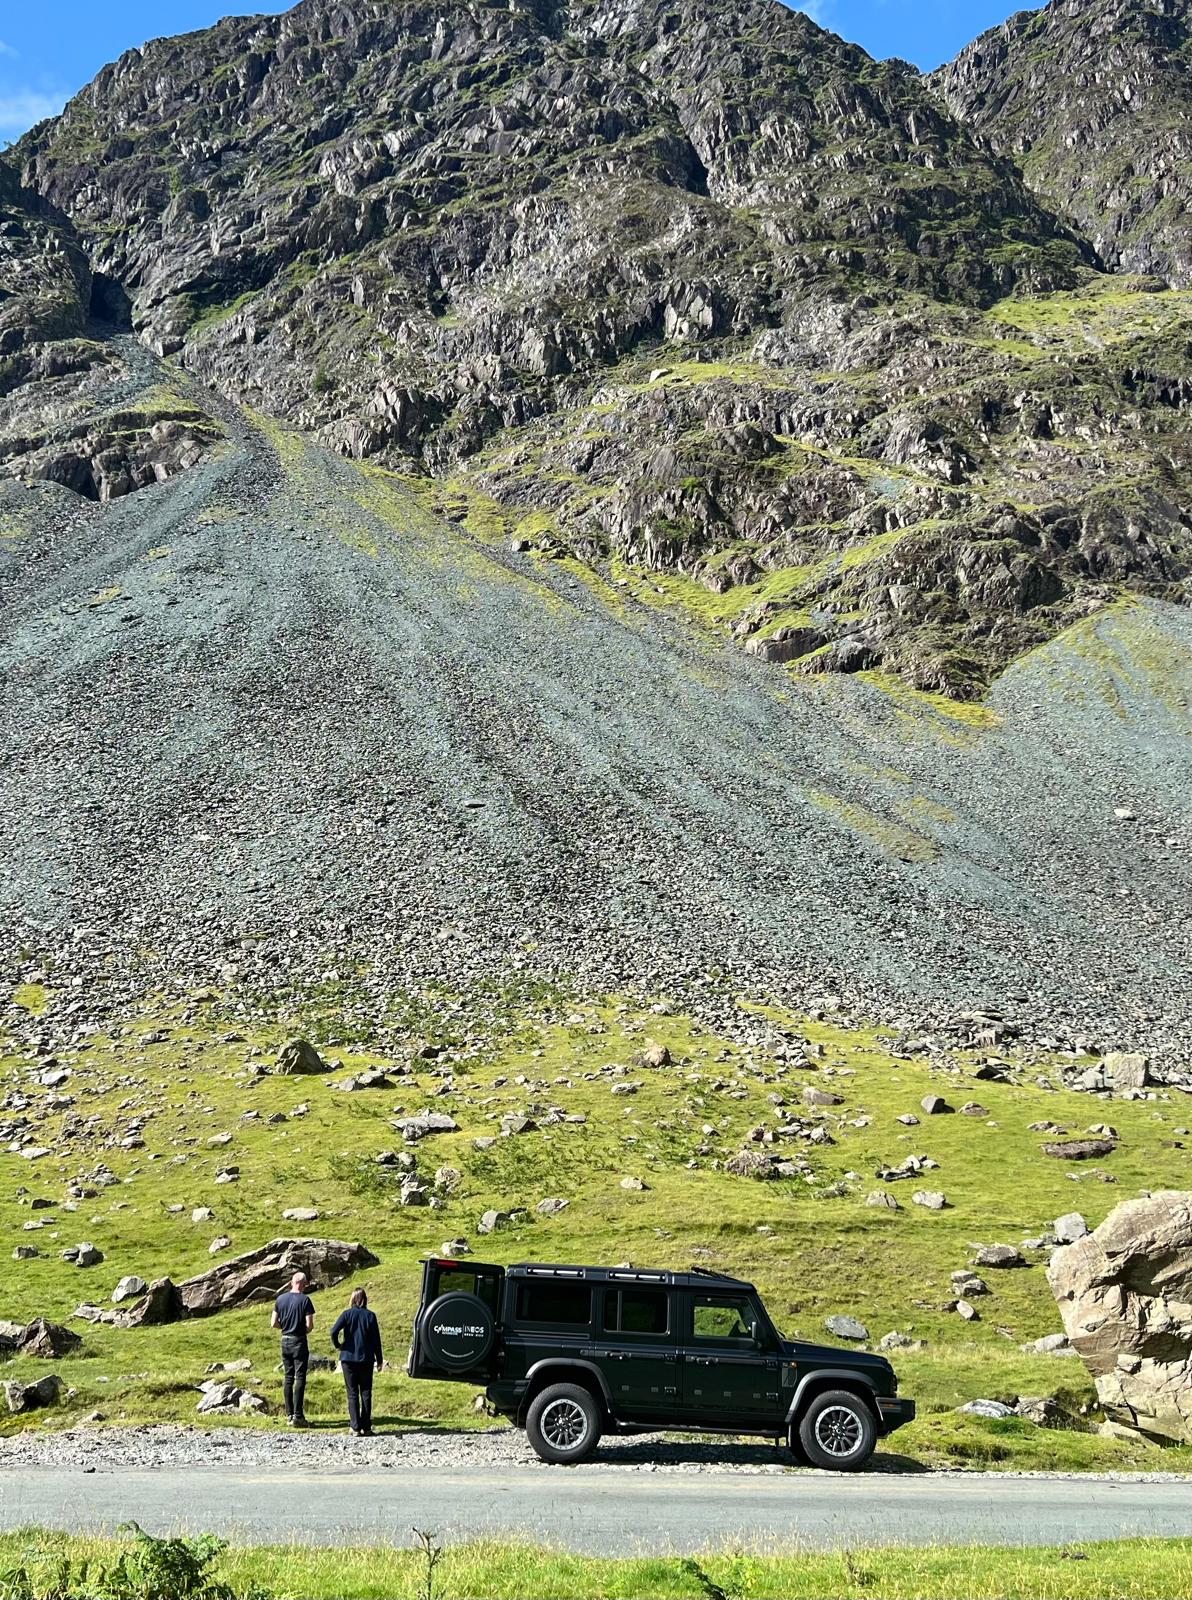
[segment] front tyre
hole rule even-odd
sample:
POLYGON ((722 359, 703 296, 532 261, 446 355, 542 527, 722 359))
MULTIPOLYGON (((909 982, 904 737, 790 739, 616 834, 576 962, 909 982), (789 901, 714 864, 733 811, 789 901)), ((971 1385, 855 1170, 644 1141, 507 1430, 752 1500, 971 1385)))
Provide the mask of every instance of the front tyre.
POLYGON ((526 1431, 532 1447, 542 1461, 553 1464, 574 1464, 587 1459, 595 1450, 602 1432, 601 1408, 591 1393, 580 1385, 556 1384, 545 1389, 532 1401, 527 1414, 526 1431))
POLYGON ((873 1413, 864 1401, 848 1391, 829 1391, 815 1397, 809 1404, 798 1424, 797 1441, 809 1464, 822 1469, 838 1471, 855 1471, 866 1465, 876 1448, 877 1432, 873 1413))

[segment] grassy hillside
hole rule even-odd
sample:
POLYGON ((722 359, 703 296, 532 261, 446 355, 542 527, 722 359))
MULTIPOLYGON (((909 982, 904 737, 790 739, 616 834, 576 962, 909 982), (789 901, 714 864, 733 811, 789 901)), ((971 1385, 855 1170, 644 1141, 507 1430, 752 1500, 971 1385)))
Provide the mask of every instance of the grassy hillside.
MULTIPOLYGON (((1011 1083, 971 1079, 988 1050, 939 1059, 895 1053, 891 1037, 834 1022, 767 1014, 767 1050, 731 1043, 666 1008, 614 997, 583 1001, 524 982, 463 997, 429 992, 395 1001, 390 1025, 406 1046, 382 1056, 353 1034, 351 987, 339 979, 292 1016, 210 992, 175 1005, 151 997, 59 1059, 72 1074, 57 1090, 40 1088, 15 1050, 2 1063, 8 1088, 28 1093, 41 1159, 0 1156, 5 1245, 36 1244, 38 1258, 7 1264, 0 1316, 68 1320, 79 1301, 105 1302, 124 1273, 181 1278, 210 1266, 212 1240, 230 1236, 221 1258, 291 1232, 362 1240, 382 1259, 366 1281, 396 1368, 403 1363, 422 1255, 461 1235, 480 1259, 618 1262, 677 1268, 696 1262, 756 1280, 784 1332, 822 1339, 827 1315, 854 1312, 875 1340, 895 1329, 923 1344, 893 1353, 904 1391, 920 1400, 921 1420, 897 1436, 897 1449, 922 1460, 1037 1466, 1190 1467, 1192 1451, 1165 1451, 1012 1420, 1000 1423, 953 1415, 954 1406, 974 1396, 1059 1395, 1074 1413, 1094 1395, 1078 1359, 1022 1352, 1019 1346, 1060 1328, 1037 1249, 1025 1269, 983 1272, 990 1289, 971 1324, 952 1311, 950 1273, 970 1264, 976 1244, 1020 1242, 1076 1208, 1095 1226, 1118 1200, 1187 1180, 1178 1131, 1189 1110, 1181 1097, 1112 1103, 1054 1088, 1059 1074, 1039 1058, 1015 1061, 1011 1083), (377 1165, 378 1153, 403 1147, 388 1119, 428 1107, 451 1112, 461 1127, 413 1146, 423 1178, 451 1166, 433 1207, 400 1207, 397 1171, 377 1165), (722 1169, 751 1130, 795 1116, 828 1137, 787 1139, 774 1147, 807 1163, 807 1177, 764 1182, 722 1169), (1043 1120, 1076 1132, 1108 1120, 1122 1136, 1105 1162, 1072 1165, 1041 1155, 1043 1120), (290 1033, 304 1032, 344 1067, 321 1079, 256 1075, 290 1033), (408 1069, 393 1088, 346 1093, 334 1087, 355 1069, 377 1065, 408 1069), (917 1178, 883 1185, 873 1174, 914 1152, 940 1164, 917 1178), (527 1208, 528 1217, 485 1239, 475 1229, 486 1208, 527 1208), (102 1264, 79 1270, 58 1253, 85 1239, 105 1253, 102 1264), (845 1097, 831 1109, 801 1105, 802 1087, 813 1084, 845 1097), (949 1207, 934 1213, 911 1202, 917 1188, 943 1190, 949 1207), (919 1105, 924 1094, 942 1093, 956 1113, 927 1117, 919 1105), (535 1130, 502 1137, 501 1117, 531 1113, 535 1130), (865 1196, 886 1187, 901 1209, 868 1208, 865 1196), (284 1209, 315 1207, 317 1223, 285 1223, 284 1209), (649 1044, 665 1046, 669 1064, 643 1065, 649 1044), (559 1215, 538 1215, 539 1201, 567 1199, 559 1215), (239 1181, 216 1184, 217 1172, 235 1165, 239 1181), (980 1102, 988 1116, 963 1114, 966 1102, 980 1102), (104 1165, 120 1182, 93 1183, 104 1165)), ((137 1331, 83 1325, 83 1352, 54 1367, 75 1389, 65 1409, 0 1424, 56 1427, 99 1410, 107 1423, 192 1418, 206 1364, 245 1356, 271 1404, 281 1393, 267 1311, 250 1310, 137 1331)), ((378 1381, 382 1425, 476 1426, 471 1387, 412 1383, 397 1369, 378 1381)), ((337 1373, 313 1377, 311 1415, 340 1423, 343 1398, 337 1373)), ((14 1014, 70 1002, 29 985, 14 995, 14 1014)), ((319 1351, 347 1288, 320 1295, 319 1351)), ((5 1376, 42 1374, 45 1364, 14 1361, 5 1376)))

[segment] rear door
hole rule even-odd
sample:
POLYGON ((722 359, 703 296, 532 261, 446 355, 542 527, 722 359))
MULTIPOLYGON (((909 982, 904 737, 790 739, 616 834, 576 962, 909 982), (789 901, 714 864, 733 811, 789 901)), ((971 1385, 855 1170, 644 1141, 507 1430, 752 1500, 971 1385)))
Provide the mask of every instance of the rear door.
POLYGON ((458 1292, 474 1294, 488 1306, 496 1317, 500 1315, 500 1297, 505 1275, 504 1267, 492 1264, 459 1261, 447 1258, 436 1258, 423 1263, 423 1280, 420 1304, 423 1309, 446 1292, 458 1292))
POLYGON ((424 1262, 422 1290, 407 1363, 407 1373, 414 1378, 458 1378, 483 1376, 479 1368, 492 1369, 499 1346, 499 1329, 505 1269, 497 1265, 438 1258, 424 1262), (454 1306, 457 1312, 446 1321, 458 1322, 457 1335, 465 1342, 487 1325, 488 1334, 481 1334, 483 1358, 476 1366, 448 1364, 450 1331, 443 1329, 432 1339, 429 1318, 433 1307, 454 1306), (442 1346, 442 1360, 436 1360, 431 1345, 442 1346))
POLYGON ((595 1343, 595 1357, 607 1381, 616 1416, 622 1420, 650 1420, 672 1415, 679 1402, 679 1368, 676 1338, 677 1296, 663 1286, 609 1283, 603 1290, 595 1343))
POLYGON ((686 1292, 686 1319, 682 1364, 682 1410, 688 1426, 703 1424, 719 1428, 740 1427, 740 1431, 770 1433, 780 1422, 779 1354, 766 1348, 770 1337, 754 1296, 748 1292, 711 1288, 686 1292))

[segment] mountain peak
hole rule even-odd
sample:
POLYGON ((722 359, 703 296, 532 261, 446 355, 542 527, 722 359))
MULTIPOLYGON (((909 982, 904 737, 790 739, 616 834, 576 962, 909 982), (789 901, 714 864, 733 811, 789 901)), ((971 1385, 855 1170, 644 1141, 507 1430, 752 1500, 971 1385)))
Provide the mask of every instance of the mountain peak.
POLYGON ((998 150, 1016 161, 1039 196, 1093 243, 1104 262, 1113 269, 1159 274, 1176 285, 1192 285, 1192 36, 1189 0, 1055 0, 1042 11, 1020 13, 978 38, 931 79, 954 113, 998 150))

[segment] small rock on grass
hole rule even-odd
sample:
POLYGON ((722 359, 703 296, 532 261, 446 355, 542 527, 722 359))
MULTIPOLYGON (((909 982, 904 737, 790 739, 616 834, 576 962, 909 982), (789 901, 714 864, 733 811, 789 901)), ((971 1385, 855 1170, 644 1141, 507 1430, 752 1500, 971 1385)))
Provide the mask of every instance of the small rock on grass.
POLYGON ((940 1191, 915 1191, 912 1196, 913 1203, 930 1210, 937 1211, 947 1208, 948 1204, 947 1197, 940 1191))
POLYGON ((968 1402, 957 1408, 960 1413, 996 1420, 1002 1420, 1015 1414, 1013 1408, 1003 1402, 990 1399, 980 1398, 968 1402))
POLYGON ((1000 1244, 977 1247, 974 1256, 975 1265, 989 1268, 1006 1269, 1024 1267, 1028 1264, 1018 1248, 1000 1244))
POLYGON ((1086 1220, 1079 1212, 1072 1212, 1057 1218, 1054 1224, 1055 1239, 1062 1244, 1072 1243, 1088 1234, 1089 1230, 1086 1220))
POLYGON ((853 1316, 837 1314, 827 1318, 825 1325, 828 1331, 836 1337, 858 1342, 868 1341, 869 1333, 865 1325, 853 1316))

